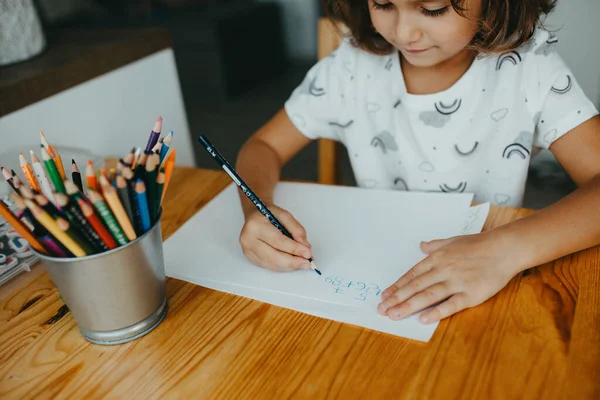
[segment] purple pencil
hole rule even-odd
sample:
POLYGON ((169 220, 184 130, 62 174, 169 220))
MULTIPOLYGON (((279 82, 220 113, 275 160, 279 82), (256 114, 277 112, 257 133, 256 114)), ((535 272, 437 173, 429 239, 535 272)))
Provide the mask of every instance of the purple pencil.
POLYGON ((158 141, 161 133, 162 127, 162 117, 159 116, 150 135, 145 151, 151 151, 158 141))
POLYGON ((63 248, 50 237, 48 236, 42 236, 44 237, 39 237, 39 240, 50 253, 55 256, 63 258, 66 258, 70 256, 63 248))

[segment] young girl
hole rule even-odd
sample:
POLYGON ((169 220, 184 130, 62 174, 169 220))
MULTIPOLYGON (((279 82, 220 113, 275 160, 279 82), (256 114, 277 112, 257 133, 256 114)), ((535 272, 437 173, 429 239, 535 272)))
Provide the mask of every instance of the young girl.
POLYGON ((518 272, 600 243, 600 117, 556 51, 557 37, 538 27, 541 17, 553 9, 555 0, 335 0, 330 10, 352 33, 332 55, 316 64, 279 113, 246 142, 238 157, 239 172, 288 229, 296 240, 283 236, 246 200, 242 201, 246 222, 239 238, 245 254, 254 264, 280 272, 309 267, 307 259, 313 256, 304 228, 287 212, 271 204, 282 166, 315 138, 339 139, 347 147, 358 186, 366 188, 475 193, 475 201, 512 206, 521 206, 530 158, 541 148, 549 149, 581 188, 558 203, 525 218, 484 233, 421 243, 422 251, 428 255, 382 294, 379 312, 395 321, 438 303, 419 317, 423 323, 432 323, 464 309, 478 305, 498 292, 518 272))

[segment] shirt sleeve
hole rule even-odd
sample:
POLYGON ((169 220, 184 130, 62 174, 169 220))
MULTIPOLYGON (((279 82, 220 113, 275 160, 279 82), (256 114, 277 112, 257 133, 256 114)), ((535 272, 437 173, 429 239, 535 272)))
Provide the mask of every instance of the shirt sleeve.
POLYGON ((535 58, 536 66, 540 109, 536 123, 534 142, 535 147, 548 149, 553 142, 581 124, 598 114, 594 105, 585 94, 567 65, 556 51, 556 44, 558 40, 555 36, 543 30, 543 34, 537 35, 530 56, 535 58))
POLYGON ((354 76, 349 66, 354 65, 353 60, 355 50, 351 44, 344 40, 338 48, 329 56, 321 60, 310 69, 302 83, 295 89, 285 104, 285 109, 288 116, 297 129, 307 137, 312 139, 323 138, 340 140, 336 127, 344 113, 349 95, 348 91, 352 89, 350 83, 354 76))

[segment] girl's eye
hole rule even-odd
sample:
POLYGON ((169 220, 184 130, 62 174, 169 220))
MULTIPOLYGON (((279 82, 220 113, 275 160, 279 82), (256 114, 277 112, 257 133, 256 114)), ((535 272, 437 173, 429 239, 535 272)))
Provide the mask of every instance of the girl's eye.
POLYGON ((375 1, 373 1, 373 9, 378 10, 390 10, 392 9, 394 5, 391 3, 390 2, 386 3, 379 3, 375 1))
POLYGON ((430 10, 425 8, 421 8, 421 13, 426 16, 431 17, 436 17, 444 15, 448 10, 448 6, 442 8, 434 10, 430 10))

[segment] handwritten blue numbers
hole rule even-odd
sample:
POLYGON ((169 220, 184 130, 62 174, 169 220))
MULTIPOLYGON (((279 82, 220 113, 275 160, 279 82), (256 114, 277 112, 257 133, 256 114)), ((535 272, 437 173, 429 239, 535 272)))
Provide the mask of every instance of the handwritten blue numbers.
POLYGON ((338 295, 342 295, 360 302, 363 302, 370 298, 381 295, 381 288, 377 284, 354 281, 349 281, 342 277, 325 277, 325 283, 333 287, 333 292, 338 295))

